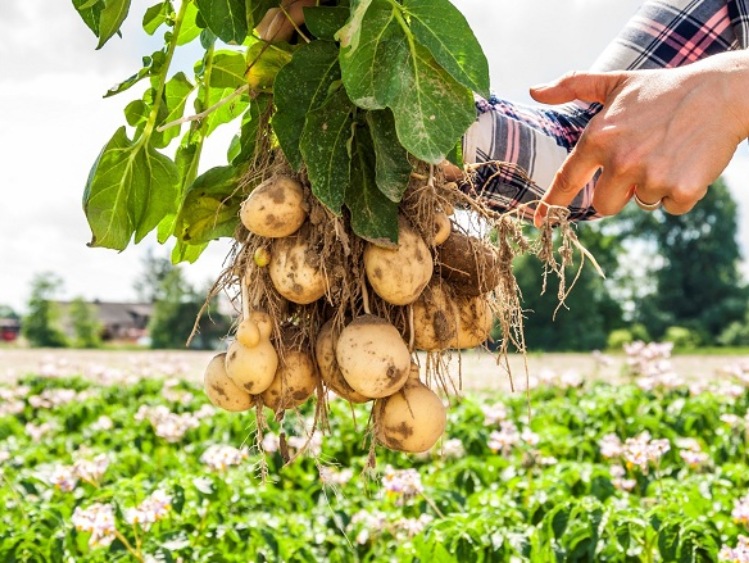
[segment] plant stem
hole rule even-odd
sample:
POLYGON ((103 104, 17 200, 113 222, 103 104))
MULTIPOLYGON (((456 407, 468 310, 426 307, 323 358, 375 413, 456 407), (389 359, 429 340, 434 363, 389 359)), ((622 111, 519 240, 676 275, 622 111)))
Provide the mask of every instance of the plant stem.
POLYGON ((159 83, 156 92, 152 109, 140 140, 140 144, 147 143, 155 127, 162 101, 163 94, 166 86, 168 72, 176 49, 180 30, 189 3, 187 0, 183 0, 175 19, 171 37, 167 50, 165 61, 160 70, 159 83))
POLYGON ((138 561, 142 563, 145 560, 139 550, 134 549, 130 543, 127 539, 122 533, 115 529, 114 533, 115 537, 123 544, 128 552, 138 561))
POLYGON ((184 123, 201 120, 233 100, 237 97, 245 93, 249 90, 249 85, 243 85, 230 94, 202 112, 191 116, 184 117, 179 119, 159 126, 156 130, 160 132, 169 128, 180 125, 184 123))

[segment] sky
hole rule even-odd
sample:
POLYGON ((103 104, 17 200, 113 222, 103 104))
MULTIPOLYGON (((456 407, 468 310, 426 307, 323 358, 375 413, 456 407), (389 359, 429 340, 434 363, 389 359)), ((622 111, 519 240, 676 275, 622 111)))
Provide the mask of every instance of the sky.
MULTIPOLYGON (((114 37, 101 51, 95 51, 96 40, 78 17, 69 1, 31 0, 1 0, 0 7, 0 194, 0 302, 22 311, 29 296, 29 283, 37 273, 52 272, 63 280, 58 297, 115 300, 135 300, 134 282, 142 272, 142 258, 149 248, 165 254, 152 237, 121 252, 85 246, 91 236, 80 203, 88 172, 100 149, 124 121, 122 109, 137 94, 129 92, 106 100, 101 97, 109 87, 138 70, 141 56, 151 52, 161 40, 146 37, 137 27, 149 1, 134 0, 121 39, 114 37)), ((569 70, 586 69, 639 6, 640 0, 453 0, 470 22, 488 57, 494 91, 504 98, 530 103, 528 87, 552 79, 569 70)), ((746 255, 749 249, 749 151, 743 145, 724 176, 740 204, 741 222, 740 240, 746 255)), ((219 275, 229 243, 213 243, 197 263, 186 267, 186 275, 195 285, 205 285, 219 275)), ((234 130, 226 124, 208 144, 201 169, 225 164, 225 149, 234 130)), ((189 68, 199 52, 184 54, 177 62, 189 68)))

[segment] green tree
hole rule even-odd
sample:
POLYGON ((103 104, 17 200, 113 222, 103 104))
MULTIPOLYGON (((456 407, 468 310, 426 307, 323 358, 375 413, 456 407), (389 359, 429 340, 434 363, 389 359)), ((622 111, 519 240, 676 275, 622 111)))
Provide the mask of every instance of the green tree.
POLYGON ((630 236, 641 238, 654 244, 662 260, 652 268, 652 291, 636 300, 635 319, 644 323, 654 338, 661 338, 669 326, 679 326, 694 330, 701 334, 706 343, 714 343, 719 335, 732 323, 743 319, 749 294, 739 272, 740 251, 737 239, 738 226, 737 205, 724 182, 720 180, 711 186, 705 198, 687 215, 675 216, 660 212, 650 214, 631 212, 628 216, 630 236))
POLYGON ((36 274, 31 283, 31 294, 27 305, 28 313, 22 322, 22 334, 32 346, 41 347, 67 347, 67 340, 59 325, 59 309, 52 299, 62 284, 62 280, 54 274, 47 272, 36 274))
MULTIPOLYGON (((525 333, 526 343, 531 350, 590 350, 604 348, 610 331, 624 326, 622 306, 612 297, 607 283, 589 263, 585 265, 573 288, 569 293, 563 306, 559 307, 558 290, 558 281, 554 276, 549 276, 546 291, 542 294, 543 284, 542 265, 535 257, 523 256, 515 261, 515 272, 523 297, 523 306, 525 310, 525 333)), ((577 226, 580 241, 596 259, 605 273, 616 272, 618 265, 618 257, 621 250, 621 242, 617 235, 608 233, 604 224, 590 224, 577 226)), ((567 284, 571 283, 578 271, 579 262, 568 268, 566 274, 567 284)))
MULTIPOLYGON (((154 304, 153 314, 149 326, 152 349, 165 349, 184 348, 205 299, 205 294, 194 289, 185 278, 182 269, 177 266, 172 266, 155 289, 155 294, 160 297, 154 304)), ((200 318, 197 332, 191 343, 191 348, 204 349, 214 349, 221 338, 229 331, 230 320, 212 308, 200 318)))
POLYGON ((75 338, 72 345, 79 348, 98 348, 101 344, 101 335, 102 327, 97 316, 95 307, 87 303, 84 299, 79 297, 71 302, 68 311, 73 331, 75 338))
POLYGON ((169 285, 164 283, 165 278, 170 275, 173 269, 172 261, 167 258, 156 255, 152 248, 149 248, 141 260, 142 264, 142 273, 140 277, 133 285, 139 300, 149 303, 154 303, 165 298, 163 291, 169 285))

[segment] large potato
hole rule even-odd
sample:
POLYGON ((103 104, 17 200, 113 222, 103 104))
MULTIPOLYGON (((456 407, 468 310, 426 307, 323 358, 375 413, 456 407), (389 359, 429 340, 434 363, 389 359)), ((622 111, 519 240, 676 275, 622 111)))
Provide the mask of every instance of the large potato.
POLYGON ((242 204, 240 211, 240 220, 249 231, 257 235, 272 238, 279 238, 288 236, 296 232, 303 224, 307 215, 304 199, 304 192, 300 183, 293 178, 279 175, 270 178, 255 188, 242 204))
POLYGON ((275 288, 283 297, 292 302, 304 305, 309 304, 321 298, 326 293, 328 286, 327 280, 320 267, 320 255, 310 246, 304 232, 297 235, 275 240, 272 246, 271 261, 268 267, 270 277, 275 288))
POLYGON ((336 345, 336 358, 341 371, 347 383, 356 391, 365 397, 380 398, 393 394, 402 387, 408 376, 410 364, 410 353, 398 330, 386 320, 372 315, 367 315, 358 318, 343 329, 336 345))
POLYGON ((384 300, 394 305, 405 305, 413 303, 419 296, 431 278, 434 266, 432 256, 425 242, 404 218, 400 217, 398 247, 395 249, 383 248, 368 242, 364 252, 364 262, 367 278, 374 291, 384 300))
POLYGON ((410 453, 422 453, 432 448, 445 431, 447 417, 446 409, 441 399, 430 389, 424 385, 416 378, 410 378, 398 393, 378 401, 375 410, 375 430, 378 441, 390 449, 410 453))
POLYGON ((320 375, 326 386, 339 396, 353 403, 363 403, 369 401, 370 399, 352 389, 345 379, 339 368, 336 357, 336 342, 332 320, 325 323, 319 331, 315 345, 315 353, 320 375))
POLYGON ((224 410, 232 412, 239 412, 249 410, 253 404, 253 399, 251 395, 236 385, 227 375, 225 364, 226 353, 222 353, 215 356, 209 363, 204 374, 204 390, 210 401, 213 405, 224 410))

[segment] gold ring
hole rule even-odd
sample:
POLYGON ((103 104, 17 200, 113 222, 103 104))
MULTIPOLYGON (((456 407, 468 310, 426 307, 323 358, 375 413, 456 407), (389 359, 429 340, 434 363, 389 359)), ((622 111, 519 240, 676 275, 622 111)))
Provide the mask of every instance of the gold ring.
POLYGON ((651 212, 656 210, 662 206, 662 200, 658 200, 657 202, 651 203, 647 203, 639 198, 636 192, 633 193, 634 200, 637 206, 641 209, 645 211, 651 212))

